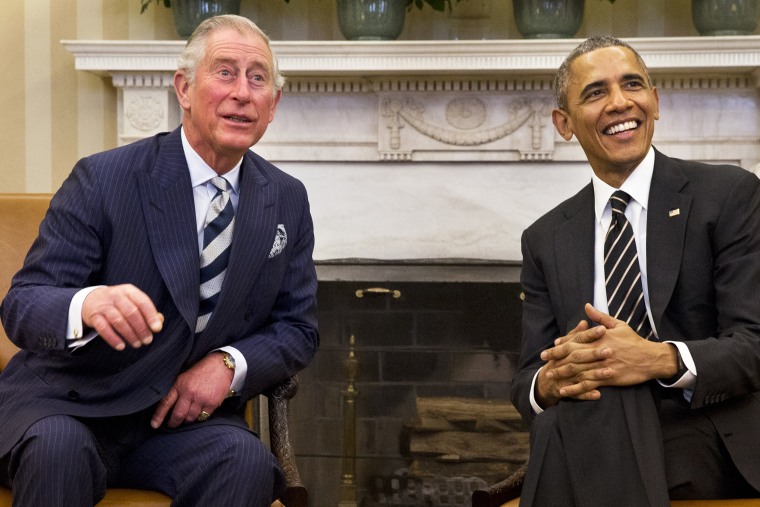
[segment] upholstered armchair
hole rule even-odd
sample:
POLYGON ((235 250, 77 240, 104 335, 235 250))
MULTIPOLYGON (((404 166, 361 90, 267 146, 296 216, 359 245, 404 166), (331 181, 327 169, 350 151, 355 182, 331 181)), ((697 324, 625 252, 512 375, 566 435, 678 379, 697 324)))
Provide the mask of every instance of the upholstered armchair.
MULTIPOLYGON (((20 267, 27 252, 38 232, 38 227, 47 209, 51 195, 47 194, 0 194, 0 301, 5 295, 10 285, 11 278, 20 267)), ((307 507, 308 495, 299 475, 289 434, 288 413, 290 399, 295 395, 298 387, 297 379, 293 377, 265 393, 268 403, 268 416, 270 448, 281 464, 286 477, 287 489, 284 498, 272 505, 290 507, 307 507)), ((169 507, 171 499, 158 492, 121 489, 111 489, 97 506, 102 507, 169 507)), ((0 327, 0 372, 8 361, 17 350, 0 327)), ((0 487, 0 507, 11 507, 12 493, 9 489, 0 487)), ((253 403, 249 403, 247 420, 253 426, 255 409, 253 403)))

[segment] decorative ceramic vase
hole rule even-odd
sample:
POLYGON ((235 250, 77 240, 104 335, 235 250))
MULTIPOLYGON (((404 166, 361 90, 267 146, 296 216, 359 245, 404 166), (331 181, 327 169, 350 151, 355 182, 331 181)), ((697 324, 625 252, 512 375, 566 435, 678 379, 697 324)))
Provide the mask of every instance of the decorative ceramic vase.
POLYGON ((189 37, 198 25, 207 18, 222 14, 239 14, 240 10, 241 0, 172 0, 172 11, 174 23, 178 34, 184 38, 189 37))
POLYGON ((523 37, 531 39, 536 38, 572 38, 578 31, 582 22, 584 7, 584 0, 513 0, 513 12, 517 27, 523 37))
POLYGON ((693 23, 700 35, 707 36, 740 35, 748 35, 754 32, 757 26, 758 11, 757 6, 757 0, 692 0, 692 17, 693 23))
POLYGON ((337 12, 340 30, 344 37, 349 40, 395 40, 403 30, 405 19, 407 0, 337 0, 337 12))

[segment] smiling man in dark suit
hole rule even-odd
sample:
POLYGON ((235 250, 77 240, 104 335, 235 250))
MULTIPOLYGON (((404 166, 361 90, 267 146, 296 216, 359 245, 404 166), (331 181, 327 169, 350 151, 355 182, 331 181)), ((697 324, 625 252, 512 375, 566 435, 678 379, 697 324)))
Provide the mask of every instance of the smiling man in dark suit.
POLYGON ((760 307, 760 182, 754 174, 734 166, 711 166, 667 157, 651 146, 655 122, 659 118, 658 97, 643 60, 628 44, 610 37, 593 37, 576 48, 563 63, 554 82, 558 107, 551 118, 563 139, 577 138, 593 171, 592 183, 527 228, 522 238, 523 344, 519 368, 513 383, 512 400, 531 427, 531 453, 520 505, 590 506, 669 506, 669 498, 727 498, 757 495, 760 485, 760 307))
POLYGON ((246 401, 305 368, 318 348, 316 316, 316 276, 312 258, 314 236, 305 187, 248 149, 259 140, 274 117, 284 81, 265 34, 247 18, 223 15, 203 22, 187 42, 173 82, 184 116, 179 129, 81 160, 53 198, 39 234, 2 304, 3 325, 12 341, 21 348, 0 376, 0 478, 12 484, 15 506, 92 506, 102 498, 108 485, 163 491, 175 499, 173 505, 268 506, 281 491, 283 479, 276 459, 247 427, 242 415, 246 401))

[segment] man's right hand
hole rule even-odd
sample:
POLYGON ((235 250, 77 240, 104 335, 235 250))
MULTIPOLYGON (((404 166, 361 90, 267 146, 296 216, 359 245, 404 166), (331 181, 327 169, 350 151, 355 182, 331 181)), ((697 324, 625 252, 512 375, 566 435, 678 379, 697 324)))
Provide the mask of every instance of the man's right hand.
POLYGON ((82 318, 83 324, 93 329, 112 347, 117 350, 124 350, 128 344, 134 348, 150 344, 153 338, 153 334, 161 331, 164 319, 163 315, 158 312, 150 298, 142 291, 133 285, 128 284, 98 288, 94 290, 85 298, 82 308, 82 318))

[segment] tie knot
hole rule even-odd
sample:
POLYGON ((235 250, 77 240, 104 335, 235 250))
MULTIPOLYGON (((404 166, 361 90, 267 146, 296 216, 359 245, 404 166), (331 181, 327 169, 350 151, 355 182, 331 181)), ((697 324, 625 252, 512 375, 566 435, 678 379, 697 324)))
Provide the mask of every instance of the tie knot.
POLYGON ((613 212, 624 213, 627 206, 630 200, 630 196, 626 192, 618 190, 611 195, 610 202, 613 212))
POLYGON ((228 181, 224 178, 220 176, 217 176, 211 179, 211 183, 216 187, 219 192, 223 192, 228 190, 229 186, 229 185, 228 181))

